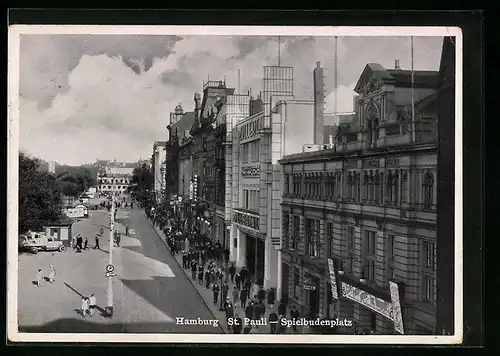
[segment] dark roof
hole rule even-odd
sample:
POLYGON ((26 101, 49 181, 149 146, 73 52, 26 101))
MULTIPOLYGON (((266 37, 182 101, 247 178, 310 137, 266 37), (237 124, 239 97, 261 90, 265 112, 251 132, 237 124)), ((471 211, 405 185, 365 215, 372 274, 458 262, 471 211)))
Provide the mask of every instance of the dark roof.
POLYGON ((193 112, 186 112, 177 122, 171 125, 172 129, 172 134, 173 136, 176 132, 177 129, 177 134, 179 141, 178 143, 180 144, 180 140, 183 136, 184 138, 184 133, 186 130, 190 130, 195 120, 195 113, 193 112))
POLYGON ((63 215, 56 221, 50 224, 47 224, 46 227, 57 226, 71 226, 75 221, 75 219, 70 218, 65 215, 63 215))
MULTIPOLYGON (((381 65, 377 63, 368 63, 365 67, 357 83, 354 88, 355 93, 359 93, 362 87, 372 79, 376 79, 382 82, 386 82, 394 84, 397 87, 411 87, 412 83, 412 70, 390 69, 386 69, 381 65)), ((429 71, 413 70, 413 88, 437 88, 438 84, 438 71, 429 71)))
MULTIPOLYGON (((438 88, 439 71, 414 71, 413 79, 414 87, 417 88, 438 88)), ((392 69, 387 71, 394 77, 396 86, 399 87, 411 87, 412 77, 411 70, 392 69)))

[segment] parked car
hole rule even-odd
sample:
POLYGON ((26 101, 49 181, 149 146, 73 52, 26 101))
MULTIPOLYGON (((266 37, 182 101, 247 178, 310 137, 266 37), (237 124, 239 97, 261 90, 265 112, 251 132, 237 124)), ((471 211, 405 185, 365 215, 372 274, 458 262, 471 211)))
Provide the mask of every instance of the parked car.
POLYGON ((19 249, 28 251, 35 254, 39 252, 40 250, 45 251, 57 251, 64 252, 66 249, 62 241, 56 239, 52 236, 48 236, 44 233, 36 232, 31 232, 24 235, 20 235, 19 240, 19 249))

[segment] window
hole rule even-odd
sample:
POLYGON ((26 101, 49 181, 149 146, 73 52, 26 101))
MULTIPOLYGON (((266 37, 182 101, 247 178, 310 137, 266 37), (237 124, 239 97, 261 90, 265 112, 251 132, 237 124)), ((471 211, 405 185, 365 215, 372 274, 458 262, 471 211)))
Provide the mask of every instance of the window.
POLYGON ((395 172, 392 178, 393 187, 392 190, 393 195, 391 200, 394 205, 397 205, 399 202, 399 176, 398 172, 395 172))
POLYGON ((402 203, 409 203, 408 188, 408 174, 409 173, 405 172, 402 174, 401 183, 402 192, 401 197, 402 203))
POLYGON ((348 268, 347 266, 348 273, 353 273, 354 269, 354 265, 355 247, 355 231, 354 227, 350 226, 347 228, 347 232, 348 258, 348 268))
POLYGON ((282 232, 283 230, 282 237, 283 235, 282 245, 285 247, 289 247, 290 240, 290 215, 288 214, 283 214, 283 223, 282 232))
POLYGON ((390 170, 387 175, 387 179, 386 186, 387 190, 386 191, 386 201, 389 203, 393 202, 392 201, 393 183, 392 185, 393 179, 392 173, 390 170))
POLYGON ((327 174, 326 172, 325 183, 325 194, 328 199, 332 199, 335 195, 335 177, 333 174, 333 173, 328 172, 327 174))
POLYGON ((326 237, 328 245, 328 257, 333 259, 334 255, 335 248, 334 243, 334 239, 333 224, 332 222, 328 222, 327 225, 326 233, 326 237))
POLYGON ((433 272, 435 269, 436 260, 435 255, 436 257, 435 250, 435 244, 431 242, 423 242, 424 260, 424 267, 432 270, 433 272))
POLYGON ((426 275, 424 276, 424 280, 423 289, 424 289, 423 293, 423 297, 424 301, 433 304, 435 303, 435 279, 430 276, 426 275))
POLYGON ((387 258, 388 260, 392 260, 394 257, 394 248, 395 236, 393 235, 388 235, 387 238, 387 258))
POLYGON ((289 174, 285 174, 284 177, 284 194, 282 195, 286 196, 290 193, 289 191, 290 187, 289 180, 290 182, 290 178, 289 174))
POLYGON ((296 268, 294 268, 294 282, 293 297, 296 298, 300 298, 300 274, 298 269, 296 268))
POLYGON ((374 190, 373 193, 373 199, 376 204, 380 204, 380 176, 378 171, 377 170, 374 176, 373 187, 374 190))
POLYGON ((428 241, 423 241, 422 246, 422 298, 424 301, 434 305, 436 298, 435 274, 436 266, 436 247, 435 243, 428 241))
POLYGON ((429 209, 432 207, 433 203, 433 194, 434 178, 432 174, 433 173, 428 172, 424 175, 423 188, 423 203, 424 209, 429 209))
POLYGON ((354 180, 353 173, 351 172, 349 172, 347 182, 347 196, 348 200, 353 200, 354 198, 354 180))
POLYGON ((366 273, 365 278, 366 276, 367 281, 374 282, 375 280, 375 276, 376 270, 375 265, 375 261, 371 259, 368 259, 367 261, 366 270, 367 268, 366 273))
POLYGON ((365 172, 364 177, 363 188, 364 186, 364 199, 368 201, 371 200, 370 195, 369 182, 369 178, 367 172, 365 172))
POLYGON ((319 234, 320 222, 319 220, 311 219, 306 219, 306 229, 305 233, 306 239, 307 249, 309 256, 314 257, 320 257, 320 238, 319 234))
POLYGON ((298 216, 294 216, 293 219, 293 236, 290 247, 292 249, 296 249, 298 244, 298 242, 300 239, 300 217, 298 216))
POLYGON ((355 173, 355 201, 358 202, 360 201, 361 185, 360 173, 355 173))
POLYGON ((376 254, 376 232, 367 230, 366 232, 365 230, 365 253, 370 256, 372 256, 376 254))
POLYGON ((395 236, 393 235, 387 235, 386 242, 386 252, 387 256, 386 260, 387 262, 386 277, 387 282, 393 279, 394 279, 394 256, 395 240, 395 236))
POLYGON ((340 172, 336 172, 335 175, 335 181, 334 198, 337 199, 341 197, 341 179, 342 177, 340 172))
POLYGON ((294 196, 299 197, 301 194, 301 174, 299 173, 293 175, 293 192, 294 196))

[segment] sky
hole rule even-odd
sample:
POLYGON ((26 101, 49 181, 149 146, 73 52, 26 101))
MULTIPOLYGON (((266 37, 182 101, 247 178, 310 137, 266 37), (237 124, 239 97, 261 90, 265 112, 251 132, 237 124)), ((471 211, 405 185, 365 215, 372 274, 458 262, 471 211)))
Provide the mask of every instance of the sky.
MULTIPOLYGON (((294 66, 294 94, 296 99, 313 100, 312 71, 320 60, 325 76, 326 112, 333 112, 334 82, 333 76, 334 42, 333 37, 281 37, 279 46, 277 37, 255 36, 199 36, 113 35, 20 35, 20 149, 45 160, 74 165, 93 162, 97 159, 115 159, 119 161, 132 162, 151 157, 153 141, 168 139, 169 114, 179 102, 187 112, 194 109, 194 92, 202 92, 203 80, 225 80, 229 87, 238 88, 238 68, 240 72, 240 92, 246 93, 250 88, 254 96, 262 90, 263 65, 278 65, 278 50, 281 66, 294 66)), ((378 63, 387 68, 393 68, 395 60, 399 60, 402 69, 410 69, 410 37, 338 37, 338 111, 352 111, 353 89, 367 63, 378 63)), ((442 37, 414 37, 414 69, 419 70, 438 70, 441 55, 442 37)))

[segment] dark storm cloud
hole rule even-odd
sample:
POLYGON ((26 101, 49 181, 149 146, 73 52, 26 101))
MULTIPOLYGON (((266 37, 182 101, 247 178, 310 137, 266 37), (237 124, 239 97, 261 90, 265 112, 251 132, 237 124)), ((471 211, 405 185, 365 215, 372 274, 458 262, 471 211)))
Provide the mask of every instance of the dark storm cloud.
POLYGON ((240 60, 243 59, 250 54, 259 48, 267 44, 267 42, 272 38, 269 36, 240 36, 236 37, 232 37, 231 39, 233 43, 239 51, 239 54, 232 59, 240 60))
POLYGON ((173 46, 182 38, 177 36, 153 36, 139 35, 135 36, 121 35, 22 35, 20 43, 20 95, 28 99, 37 100, 40 108, 49 107, 55 95, 67 93, 68 89, 68 75, 78 64, 82 55, 101 55, 105 54, 111 57, 119 56, 123 58, 123 62, 130 67, 137 73, 141 70, 148 71, 152 66, 154 58, 164 58, 171 54, 173 46), (36 65, 33 65, 32 57, 37 57, 36 65))

